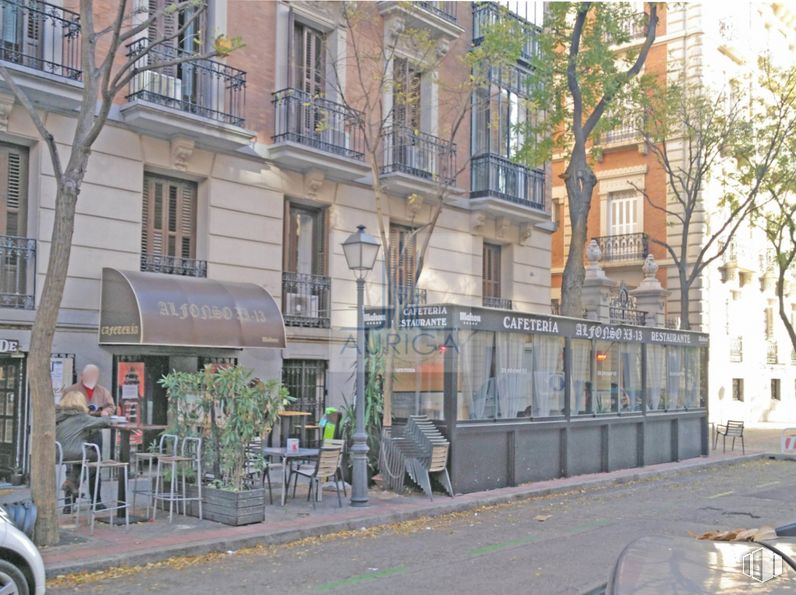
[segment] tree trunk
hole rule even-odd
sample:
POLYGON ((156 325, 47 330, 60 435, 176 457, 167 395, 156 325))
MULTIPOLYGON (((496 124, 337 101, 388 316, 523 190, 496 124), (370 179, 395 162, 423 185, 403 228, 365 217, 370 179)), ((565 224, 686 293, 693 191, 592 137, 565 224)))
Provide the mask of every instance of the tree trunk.
POLYGON ((54 397, 50 372, 50 360, 54 335, 66 280, 73 236, 76 202, 87 156, 83 165, 71 178, 68 173, 64 175, 64 183, 57 190, 56 207, 47 272, 31 333, 30 355, 31 421, 31 496, 39 509, 33 538, 38 545, 55 545, 58 541, 58 519, 56 501, 55 468, 55 416, 54 397))
POLYGON ((582 297, 582 290, 585 273, 583 261, 587 234, 587 227, 593 189, 597 181, 596 177, 586 161, 585 150, 576 147, 566 171, 563 176, 567 190, 571 229, 571 240, 562 279, 561 298, 562 315, 582 318, 584 311, 582 297))
POLYGON ((690 286, 685 269, 687 260, 681 259, 681 266, 679 271, 680 293, 680 330, 690 330, 690 295, 690 286))

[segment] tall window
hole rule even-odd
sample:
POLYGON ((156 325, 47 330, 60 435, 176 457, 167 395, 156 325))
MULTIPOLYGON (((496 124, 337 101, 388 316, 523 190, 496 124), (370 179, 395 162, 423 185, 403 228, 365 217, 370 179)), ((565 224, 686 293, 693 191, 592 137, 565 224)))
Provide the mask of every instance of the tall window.
POLYGON ((777 378, 772 378, 770 382, 770 398, 777 401, 781 400, 781 379, 777 378))
MULTIPOLYGON (((300 436, 305 425, 316 425, 322 416, 325 409, 327 361, 321 360, 285 359, 283 363, 282 374, 282 381, 289 393, 295 400, 290 403, 287 409, 311 413, 311 417, 288 417, 288 436, 300 436)), ((310 439, 310 435, 305 437, 310 439)))
POLYGON ((641 228, 640 211, 641 213, 640 196, 636 191, 632 190, 609 193, 608 197, 607 212, 607 235, 624 235, 638 233, 641 228))
POLYGON ((767 307, 764 312, 764 330, 765 338, 769 340, 773 338, 774 317, 774 313, 773 308, 767 307))
POLYGON ((491 68, 489 74, 490 85, 479 89, 474 93, 472 145, 473 155, 492 154, 511 159, 525 142, 527 132, 526 123, 532 118, 527 103, 531 73, 519 67, 501 69, 491 68))
POLYGON ((288 202, 287 209, 287 226, 284 245, 284 270, 288 272, 305 274, 322 275, 326 273, 326 251, 325 212, 321 209, 288 202))
POLYGON ((398 291, 401 298, 402 303, 407 303, 405 298, 412 296, 406 296, 403 292, 412 291, 415 285, 415 277, 417 268, 416 235, 411 227, 393 224, 390 227, 390 266, 394 291, 398 291))
POLYGON ((0 234, 8 236, 27 236, 27 181, 28 153, 26 148, 12 145, 0 144, 0 234))
POLYGON ((291 86, 314 97, 325 94, 325 74, 326 50, 325 35, 320 31, 300 22, 296 21, 293 26, 293 31, 291 45, 291 86))
POLYGON ((421 125, 420 117, 421 109, 421 88, 422 74, 419 69, 408 60, 403 58, 395 58, 393 65, 393 98, 394 120, 395 124, 412 130, 419 130, 421 125))
POLYGON ((486 298, 501 298, 501 246, 484 242, 483 248, 483 269, 482 273, 483 279, 483 296, 486 298))
POLYGON ((732 396, 733 400, 743 402, 744 400, 744 380, 741 378, 732 378, 732 396))
POLYGON ((142 228, 142 254, 151 257, 172 257, 184 259, 196 259, 196 218, 197 186, 194 182, 179 180, 153 175, 146 175, 144 181, 142 228))

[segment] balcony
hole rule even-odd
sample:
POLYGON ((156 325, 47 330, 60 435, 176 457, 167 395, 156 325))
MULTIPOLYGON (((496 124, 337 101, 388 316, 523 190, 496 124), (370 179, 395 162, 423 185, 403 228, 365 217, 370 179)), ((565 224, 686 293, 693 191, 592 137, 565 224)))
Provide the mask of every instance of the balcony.
POLYGON ((6 236, 0 236, 0 307, 27 310, 33 310, 35 306, 36 244, 36 240, 22 237, 6 236))
POLYGON ((425 305, 427 302, 427 290, 416 287, 417 286, 399 284, 392 287, 394 299, 390 302, 394 304, 396 303, 401 306, 410 305, 425 305))
POLYGON ((619 25, 622 32, 622 39, 619 41, 614 41, 613 36, 605 36, 609 43, 623 44, 636 42, 647 35, 647 27, 649 18, 647 14, 643 12, 637 12, 630 16, 630 18, 620 23, 619 25))
POLYGON ((273 94, 275 113, 274 143, 269 150, 269 156, 282 166, 302 172, 320 167, 328 178, 342 181, 350 181, 363 177, 370 170, 365 162, 363 135, 359 123, 363 117, 362 113, 321 97, 315 97, 296 89, 284 89, 273 94))
POLYGON ((730 342, 729 353, 729 361, 735 363, 739 363, 743 361, 743 338, 739 336, 740 337, 733 337, 730 342))
MULTIPOLYGON (((73 110, 79 106, 82 93, 82 77, 80 40, 81 28, 79 14, 47 2, 26 0, 0 0, 0 18, 2 22, 2 40, 0 44, 0 57, 14 74, 14 80, 28 95, 33 102, 50 109, 73 110)), ((0 89, 11 94, 7 83, 0 81, 0 89)))
POLYGON ((381 15, 387 21, 392 18, 401 19, 408 26, 418 30, 428 31, 435 38, 441 38, 452 41, 459 37, 465 30, 458 24, 457 13, 457 1, 424 1, 408 2, 400 0, 378 1, 378 8, 381 15))
POLYGON ((778 345, 776 341, 767 341, 766 352, 766 364, 779 364, 778 349, 778 345))
POLYGON ((482 42, 489 27, 495 24, 501 17, 510 19, 518 25, 523 32, 525 41, 522 47, 519 60, 526 64, 530 64, 540 54, 539 37, 541 33, 541 28, 531 23, 514 13, 507 10, 501 10, 497 2, 478 2, 473 4, 473 45, 478 45, 482 42))
POLYGON ((520 165, 497 155, 488 154, 475 157, 471 160, 471 189, 469 202, 470 208, 488 211, 498 216, 507 216, 515 220, 527 222, 539 222, 549 220, 549 212, 545 194, 545 181, 544 172, 520 165))
MULTIPOLYGON (((121 108, 125 121, 151 134, 166 138, 180 134, 199 139, 200 144, 217 149, 236 149, 248 145, 254 133, 245 129, 244 109, 245 105, 246 73, 215 60, 202 59, 174 66, 139 72, 131 79, 127 99, 128 103, 121 108)), ((186 52, 179 49, 160 46, 147 50, 149 39, 142 39, 128 45, 128 59, 135 59, 140 56, 141 67, 158 65, 186 56, 186 52)))
POLYGON ((287 272, 283 272, 282 279, 282 311, 286 326, 329 328, 330 324, 330 302, 331 280, 327 276, 287 272))
POLYGON ((507 310, 513 310, 513 304, 511 299, 499 297, 491 296, 483 296, 483 300, 482 304, 484 307, 500 309, 507 310))
POLYGON ((593 240, 597 242, 602 253, 602 262, 634 261, 644 260, 649 253, 649 239, 647 233, 633 233, 631 234, 623 234, 594 237, 593 240))
POLYGON ((462 190, 451 187, 455 181, 456 153, 456 145, 427 133, 414 131, 406 127, 394 126, 385 129, 383 135, 385 158, 381 169, 382 185, 387 190, 403 196, 407 196, 414 193, 438 195, 444 190, 450 194, 459 194, 462 190))
POLYGON ((203 278, 207 278, 207 261, 163 255, 155 255, 141 254, 141 271, 183 276, 203 278))

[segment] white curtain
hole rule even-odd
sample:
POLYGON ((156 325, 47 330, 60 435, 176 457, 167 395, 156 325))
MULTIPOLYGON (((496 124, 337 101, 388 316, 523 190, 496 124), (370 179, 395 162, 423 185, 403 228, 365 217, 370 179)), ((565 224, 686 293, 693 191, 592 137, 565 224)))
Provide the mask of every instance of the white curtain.
POLYGON ((699 348, 689 347, 685 349, 685 364, 686 370, 685 393, 685 406, 692 409, 699 407, 699 392, 701 388, 700 352, 699 348))
POLYGON ((648 409, 654 411, 659 409, 661 396, 664 385, 665 359, 666 355, 665 351, 665 347, 658 345, 648 345, 647 350, 647 379, 648 409))
POLYGON ((590 375, 591 353, 591 342, 572 340, 572 390, 573 402, 571 405, 573 415, 581 413, 588 413, 587 406, 591 406, 591 403, 587 403, 587 391, 590 391, 591 376, 590 375))
POLYGON ((522 385, 527 383, 529 375, 529 370, 524 368, 523 363, 524 346, 529 337, 521 334, 503 332, 497 334, 496 339, 497 388, 498 402, 497 417, 506 418, 515 418, 527 408, 527 389, 522 385))
POLYGON ((536 336, 534 340, 534 394, 533 417, 546 417, 551 415, 552 410, 558 410, 554 412, 559 414, 561 393, 560 378, 560 368, 561 344, 558 338, 536 336))
POLYGON ((459 419, 483 419, 492 406, 490 404, 494 398, 494 379, 490 378, 493 353, 493 337, 494 333, 482 331, 459 331, 460 343, 459 377, 461 390, 459 402, 459 419))
POLYGON ((627 398, 628 402, 623 403, 624 395, 620 394, 620 409, 626 405, 628 411, 636 411, 640 410, 641 379, 641 366, 640 345, 630 344, 625 347, 625 351, 622 354, 622 387, 627 398))
POLYGON ((683 374, 681 353, 682 355, 682 351, 680 347, 669 346, 667 349, 667 362, 668 366, 667 375, 667 396, 669 409, 680 409, 682 406, 682 401, 681 390, 683 374))

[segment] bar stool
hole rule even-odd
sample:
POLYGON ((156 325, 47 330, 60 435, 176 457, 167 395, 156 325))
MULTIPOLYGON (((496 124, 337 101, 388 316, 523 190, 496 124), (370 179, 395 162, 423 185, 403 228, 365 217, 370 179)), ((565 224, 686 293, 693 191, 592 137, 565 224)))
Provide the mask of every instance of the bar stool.
POLYGON ((169 434, 162 434, 159 441, 157 452, 138 452, 134 453, 134 463, 135 477, 133 487, 132 508, 135 512, 136 504, 136 498, 139 493, 147 497, 146 517, 149 518, 150 510, 154 493, 151 482, 154 477, 153 470, 158 459, 163 456, 176 456, 177 454, 179 439, 177 435, 169 434), (146 473, 139 473, 139 463, 143 463, 148 466, 146 473), (139 487, 138 479, 143 476, 147 480, 143 488, 139 487))
POLYGON ((200 520, 202 515, 201 496, 201 438, 184 438, 180 455, 168 455, 158 457, 157 462, 155 492, 153 496, 153 507, 152 520, 156 519, 158 501, 169 503, 169 522, 172 523, 174 503, 177 502, 179 514, 179 503, 183 502, 183 510, 185 514, 187 497, 186 490, 187 469, 198 471, 197 482, 199 497, 190 499, 199 501, 200 520), (171 480, 168 493, 161 493, 163 472, 166 468, 170 469, 171 480), (177 493, 177 485, 181 488, 177 493))
MULTIPOLYGON (((88 491, 90 504, 90 520, 91 531, 93 535, 95 519, 97 511, 96 507, 99 494, 99 481, 101 472, 107 468, 112 476, 116 472, 118 476, 118 481, 125 481, 125 493, 127 493, 128 483, 128 463, 108 459, 103 461, 101 455, 101 451, 98 445, 93 443, 83 443, 80 480, 78 488, 78 493, 75 504, 76 525, 79 526, 80 504, 87 499, 82 497, 84 483, 88 491), (91 469, 95 470, 93 487, 90 484, 90 473, 91 469)), ((109 525, 113 525, 114 511, 125 509, 125 526, 129 528, 129 507, 126 501, 113 500, 103 509, 109 513, 109 525)))

